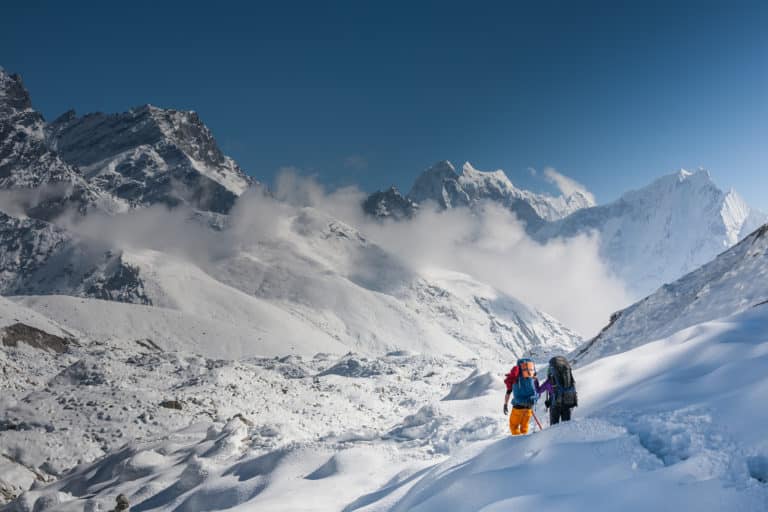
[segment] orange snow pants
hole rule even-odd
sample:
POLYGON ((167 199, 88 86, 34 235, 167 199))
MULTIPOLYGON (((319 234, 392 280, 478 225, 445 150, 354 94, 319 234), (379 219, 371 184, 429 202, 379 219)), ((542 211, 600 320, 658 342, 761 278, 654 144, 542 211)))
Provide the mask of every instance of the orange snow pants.
POLYGON ((516 435, 527 434, 529 429, 529 423, 533 413, 533 409, 517 408, 513 408, 509 418, 510 430, 512 435, 516 435))

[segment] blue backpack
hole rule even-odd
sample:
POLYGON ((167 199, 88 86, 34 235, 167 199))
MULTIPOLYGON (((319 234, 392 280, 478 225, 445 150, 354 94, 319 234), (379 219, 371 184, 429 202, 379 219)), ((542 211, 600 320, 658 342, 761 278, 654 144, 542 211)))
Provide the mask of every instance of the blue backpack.
POLYGON ((538 398, 536 391, 534 382, 535 368, 535 363, 530 359, 524 358, 517 361, 518 375, 513 387, 513 405, 533 406, 538 398))

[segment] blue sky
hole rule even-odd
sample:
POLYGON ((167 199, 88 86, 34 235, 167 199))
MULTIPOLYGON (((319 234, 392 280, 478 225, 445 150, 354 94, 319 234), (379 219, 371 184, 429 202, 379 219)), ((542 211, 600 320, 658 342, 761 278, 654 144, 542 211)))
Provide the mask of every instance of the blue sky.
POLYGON ((529 2, 282 2, 278 3, 62 2, 27 2, 3 6, 0 18, 0 66, 22 75, 37 108, 50 120, 66 110, 118 112, 143 103, 198 111, 224 149, 255 177, 270 182, 280 167, 293 166, 331 186, 357 183, 367 191, 394 184, 407 191, 418 173, 436 160, 471 161, 479 170, 502 168, 518 186, 552 191, 551 185, 528 170, 552 167, 582 183, 603 203, 678 168, 707 167, 722 188, 735 187, 753 206, 768 209, 768 2, 689 2, 529 2))

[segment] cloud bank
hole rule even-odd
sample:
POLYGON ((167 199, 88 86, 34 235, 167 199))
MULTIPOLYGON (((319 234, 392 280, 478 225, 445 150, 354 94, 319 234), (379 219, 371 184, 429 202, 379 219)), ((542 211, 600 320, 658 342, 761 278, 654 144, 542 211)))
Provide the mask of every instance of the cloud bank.
MULTIPOLYGON (((370 251, 372 257, 355 263, 357 275, 378 275, 386 282, 386 263, 397 259, 395 267, 406 268, 410 273, 393 276, 393 281, 409 274, 428 276, 435 270, 447 270, 464 273, 554 317, 585 337, 595 334, 606 324, 610 314, 631 302, 622 283, 610 273, 599 257, 597 236, 583 236, 539 244, 525 233, 524 225, 509 211, 495 204, 485 204, 481 208, 440 211, 425 203, 416 217, 408 222, 382 222, 362 214, 361 203, 366 194, 353 186, 327 192, 315 179, 301 176, 297 169, 286 169, 279 175, 272 195, 255 190, 241 197, 222 230, 211 229, 210 225, 222 218, 180 209, 171 211, 159 206, 114 216, 98 215, 61 217, 59 224, 82 237, 109 243, 116 249, 149 249, 166 252, 185 259, 207 271, 216 272, 221 262, 243 251, 257 251, 260 245, 289 247, 292 239, 287 235, 305 207, 311 207, 356 228, 369 240, 384 249, 388 256, 382 259, 380 252, 370 251)), ((380 290, 388 294, 386 285, 380 290)))
POLYGON ((310 206, 323 210, 357 228, 375 242, 398 257, 416 273, 425 273, 433 269, 445 269, 465 273, 553 316, 584 336, 592 336, 606 325, 612 313, 632 302, 623 282, 611 273, 599 254, 599 237, 595 235, 553 240, 545 244, 538 243, 526 234, 524 225, 513 213, 493 203, 486 203, 479 210, 459 209, 438 211, 435 205, 424 204, 416 217, 409 222, 377 221, 363 214, 359 205, 366 195, 358 189, 350 187, 328 192, 312 178, 304 178, 290 171, 278 179, 277 196, 298 206, 310 206))

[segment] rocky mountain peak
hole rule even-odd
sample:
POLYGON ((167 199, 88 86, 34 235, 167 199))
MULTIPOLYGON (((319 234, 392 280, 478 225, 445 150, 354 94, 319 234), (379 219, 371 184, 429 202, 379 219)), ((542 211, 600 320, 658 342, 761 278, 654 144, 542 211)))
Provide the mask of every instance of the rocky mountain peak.
POLYGON ((6 117, 20 111, 31 109, 32 106, 30 97, 28 92, 24 86, 21 77, 17 74, 10 74, 0 67, 0 118, 6 117))
POLYGON ((171 207, 185 203, 197 209, 223 213, 229 211, 237 197, 251 185, 252 181, 233 160, 225 156, 219 148, 211 132, 195 112, 159 108, 148 104, 117 114, 93 113, 79 117, 71 111, 61 116, 47 128, 48 140, 64 160, 80 167, 89 180, 133 207, 161 203, 171 207))
POLYGON ((393 186, 385 191, 378 191, 370 195, 363 203, 363 209, 366 214, 382 219, 387 218, 398 220, 412 217, 418 208, 418 205, 409 199, 402 195, 396 187, 393 186))

